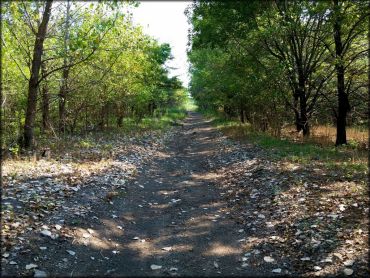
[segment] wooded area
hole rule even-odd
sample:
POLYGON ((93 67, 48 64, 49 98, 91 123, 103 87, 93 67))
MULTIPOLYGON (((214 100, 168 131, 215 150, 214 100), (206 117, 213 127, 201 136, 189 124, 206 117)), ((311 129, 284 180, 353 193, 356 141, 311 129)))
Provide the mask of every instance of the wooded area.
POLYGON ((136 5, 133 1, 125 2, 115 1, 83 2, 69 1, 19 1, 2 2, 2 85, 3 97, 2 101, 3 149, 9 149, 16 154, 23 150, 33 150, 40 136, 60 137, 66 134, 73 134, 116 126, 121 127, 124 119, 133 119, 139 121, 147 116, 151 117, 164 114, 167 108, 181 102, 185 95, 180 81, 175 77, 169 77, 165 63, 171 58, 171 50, 169 44, 161 44, 143 32, 142 27, 133 25, 128 7, 136 5))
POLYGON ((347 144, 346 126, 362 126, 366 128, 368 124, 368 100, 370 89, 368 89, 369 17, 370 6, 369 1, 334 1, 202 1, 194 3, 188 11, 188 18, 192 25, 190 54, 192 80, 189 88, 201 109, 221 112, 228 117, 239 117, 241 122, 248 121, 256 129, 279 135, 284 125, 294 123, 297 132, 302 132, 305 137, 310 136, 310 127, 314 124, 331 124, 336 126, 336 145, 347 144))
POLYGON ((369 192, 368 177, 370 90, 370 1, 255 0, 241 1, 195 1, 177 6, 167 2, 155 3, 161 8, 136 9, 146 1, 54 1, 1 1, 1 201, 1 277, 8 277, 106 277, 198 276, 211 277, 230 276, 245 277, 285 275, 291 277, 369 277, 369 192), (167 41, 147 30, 144 20, 154 14, 163 24, 159 33, 174 36, 167 41), (183 73, 176 75, 177 66, 187 68, 186 61, 179 56, 187 54, 190 62, 188 87, 183 73), (177 39, 182 46, 182 55, 178 50, 177 39))

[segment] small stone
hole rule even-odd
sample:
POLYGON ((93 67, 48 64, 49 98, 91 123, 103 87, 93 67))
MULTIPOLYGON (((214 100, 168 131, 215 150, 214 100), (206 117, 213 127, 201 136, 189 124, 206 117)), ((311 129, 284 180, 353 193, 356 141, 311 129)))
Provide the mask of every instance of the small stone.
POLYGON ((132 239, 134 240, 139 240, 139 236, 138 238, 137 236, 132 239))
POLYGON ((355 261, 353 260, 346 260, 344 263, 345 266, 352 266, 353 265, 355 261))
POLYGON ((249 264, 245 262, 240 266, 243 268, 245 268, 249 266, 249 264))
POLYGON ((262 214, 258 214, 258 218, 265 219, 265 216, 262 214))
POLYGON ((89 238, 92 236, 90 234, 86 233, 85 232, 82 236, 84 237, 82 238, 89 238))
POLYGON ((63 227, 61 225, 57 224, 55 226, 56 230, 60 231, 59 230, 63 227))
POLYGON ((39 270, 35 269, 34 272, 34 277, 40 278, 44 278, 47 277, 47 273, 44 271, 39 270))
POLYGON ((171 267, 170 270, 172 272, 177 272, 178 270, 179 269, 175 267, 171 267))
POLYGON ((157 270, 162 268, 162 266, 153 264, 150 266, 152 270, 157 270))
POLYGON ((10 261, 9 264, 12 265, 17 265, 17 262, 13 261, 10 261))
POLYGON ((332 258, 328 257, 326 258, 321 260, 320 262, 332 263, 332 258))
POLYGON ((272 257, 269 256, 265 256, 264 259, 265 262, 271 263, 275 261, 272 257))
POLYGON ((353 270, 349 268, 345 268, 343 271, 344 274, 348 276, 349 276, 353 274, 353 270))
POLYGON ((272 272, 275 273, 281 273, 281 268, 275 268, 277 269, 273 269, 272 272))
POLYGON ((219 268, 219 266, 217 262, 215 260, 214 263, 213 263, 215 268, 219 268))
POLYGON ((310 261, 310 257, 304 257, 299 260, 303 261, 310 261))
POLYGON ((66 250, 66 252, 73 256, 75 256, 76 253, 74 251, 70 250, 66 250))
POLYGON ((162 250, 167 251, 171 251, 172 249, 172 247, 163 247, 162 250))
POLYGON ((41 231, 41 234, 45 236, 51 237, 52 235, 50 231, 48 230, 45 230, 41 231))
POLYGON ((323 269, 319 266, 314 266, 314 270, 317 271, 319 271, 323 269))
POLYGON ((26 270, 28 270, 38 267, 38 265, 34 264, 31 263, 31 264, 26 265, 25 269, 26 267, 26 270))

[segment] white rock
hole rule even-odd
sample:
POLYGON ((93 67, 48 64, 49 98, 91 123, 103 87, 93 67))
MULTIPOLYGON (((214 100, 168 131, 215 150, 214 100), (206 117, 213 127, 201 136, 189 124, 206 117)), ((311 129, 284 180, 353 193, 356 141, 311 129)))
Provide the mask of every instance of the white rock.
POLYGON ((17 265, 17 262, 13 261, 10 261, 9 264, 12 265, 17 265))
POLYGON ((123 230, 123 227, 118 225, 117 228, 121 230, 123 230))
POLYGON ((59 230, 63 227, 61 225, 57 224, 55 226, 56 230, 60 231, 59 230))
POLYGON ((26 270, 28 270, 38 267, 38 265, 34 264, 31 263, 31 264, 26 265, 25 269, 26 267, 26 270))
POLYGON ((171 271, 175 272, 178 271, 178 268, 174 267, 171 267, 170 270, 171 271))
POLYGON ((244 229, 239 229, 238 232, 240 233, 244 232, 244 229))
POLYGON ((355 261, 353 260, 346 260, 344 263, 345 266, 352 266, 353 265, 355 261))
POLYGON ((135 236, 137 237, 132 238, 135 240, 139 240, 139 237, 135 236))
POLYGON ((8 253, 4 253, 2 256, 5 258, 9 257, 10 254, 8 253))
POLYGON ((258 218, 265 219, 265 216, 262 214, 258 214, 258 218))
POLYGON ((45 230, 41 231, 41 234, 45 236, 51 237, 52 235, 50 231, 48 230, 45 230))
POLYGON ((249 266, 249 264, 245 262, 240 266, 243 268, 245 268, 249 266))
POLYGON ((310 257, 304 257, 299 260, 303 261, 310 261, 311 260, 310 257))
POLYGON ((319 266, 314 266, 314 270, 317 271, 321 270, 323 269, 319 266))
POLYGON ((47 277, 47 273, 44 271, 39 270, 35 269, 34 272, 34 277, 40 278, 44 278, 47 277))
POLYGON ((40 250, 46 250, 48 248, 46 247, 39 247, 40 250))
POLYGON ((85 232, 82 236, 84 237, 82 238, 89 238, 92 236, 90 234, 86 233, 85 232))
POLYGON ((152 270, 157 270, 162 268, 162 266, 153 264, 150 266, 152 270))
POLYGON ((272 272, 275 273, 281 273, 281 268, 275 268, 277 269, 273 269, 272 272))
POLYGON ((215 260, 214 263, 213 263, 215 268, 219 268, 219 266, 217 262, 215 260))
POLYGON ((269 256, 265 256, 264 259, 265 262, 271 263, 275 261, 272 257, 269 256))
POLYGON ((70 250, 66 250, 66 252, 73 256, 75 256, 76 253, 74 251, 70 250))
POLYGON ((163 247, 162 250, 167 251, 171 251, 172 249, 172 247, 163 247))
POLYGON ((345 268, 343 271, 344 274, 348 276, 349 276, 353 274, 353 270, 349 268, 345 268))
POLYGON ((321 260, 320 262, 323 262, 332 263, 332 258, 328 257, 326 258, 321 260))

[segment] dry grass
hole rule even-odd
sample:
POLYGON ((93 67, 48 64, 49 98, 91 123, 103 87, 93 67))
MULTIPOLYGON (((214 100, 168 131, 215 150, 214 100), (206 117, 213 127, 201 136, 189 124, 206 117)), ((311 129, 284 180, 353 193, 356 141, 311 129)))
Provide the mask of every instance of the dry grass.
MULTIPOLYGON (((296 141, 306 141, 319 144, 323 146, 328 146, 334 144, 336 139, 336 127, 328 125, 323 125, 315 126, 311 127, 311 133, 310 138, 306 139, 303 138, 302 133, 296 133, 295 126, 291 125, 285 127, 282 131, 282 137, 292 139, 296 141)), ((347 138, 348 142, 354 142, 361 149, 369 149, 369 136, 368 131, 364 131, 354 127, 348 127, 346 131, 347 133, 347 138)))

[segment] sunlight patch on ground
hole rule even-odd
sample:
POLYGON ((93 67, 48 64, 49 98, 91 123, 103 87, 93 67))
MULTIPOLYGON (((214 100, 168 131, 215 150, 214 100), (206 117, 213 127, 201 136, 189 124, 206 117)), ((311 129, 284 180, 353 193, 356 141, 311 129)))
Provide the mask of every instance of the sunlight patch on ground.
POLYGON ((240 252, 240 248, 237 249, 237 248, 227 245, 223 244, 219 242, 215 242, 217 243, 212 243, 208 250, 205 250, 207 251, 202 253, 206 256, 219 256, 232 255, 239 254, 240 252))

